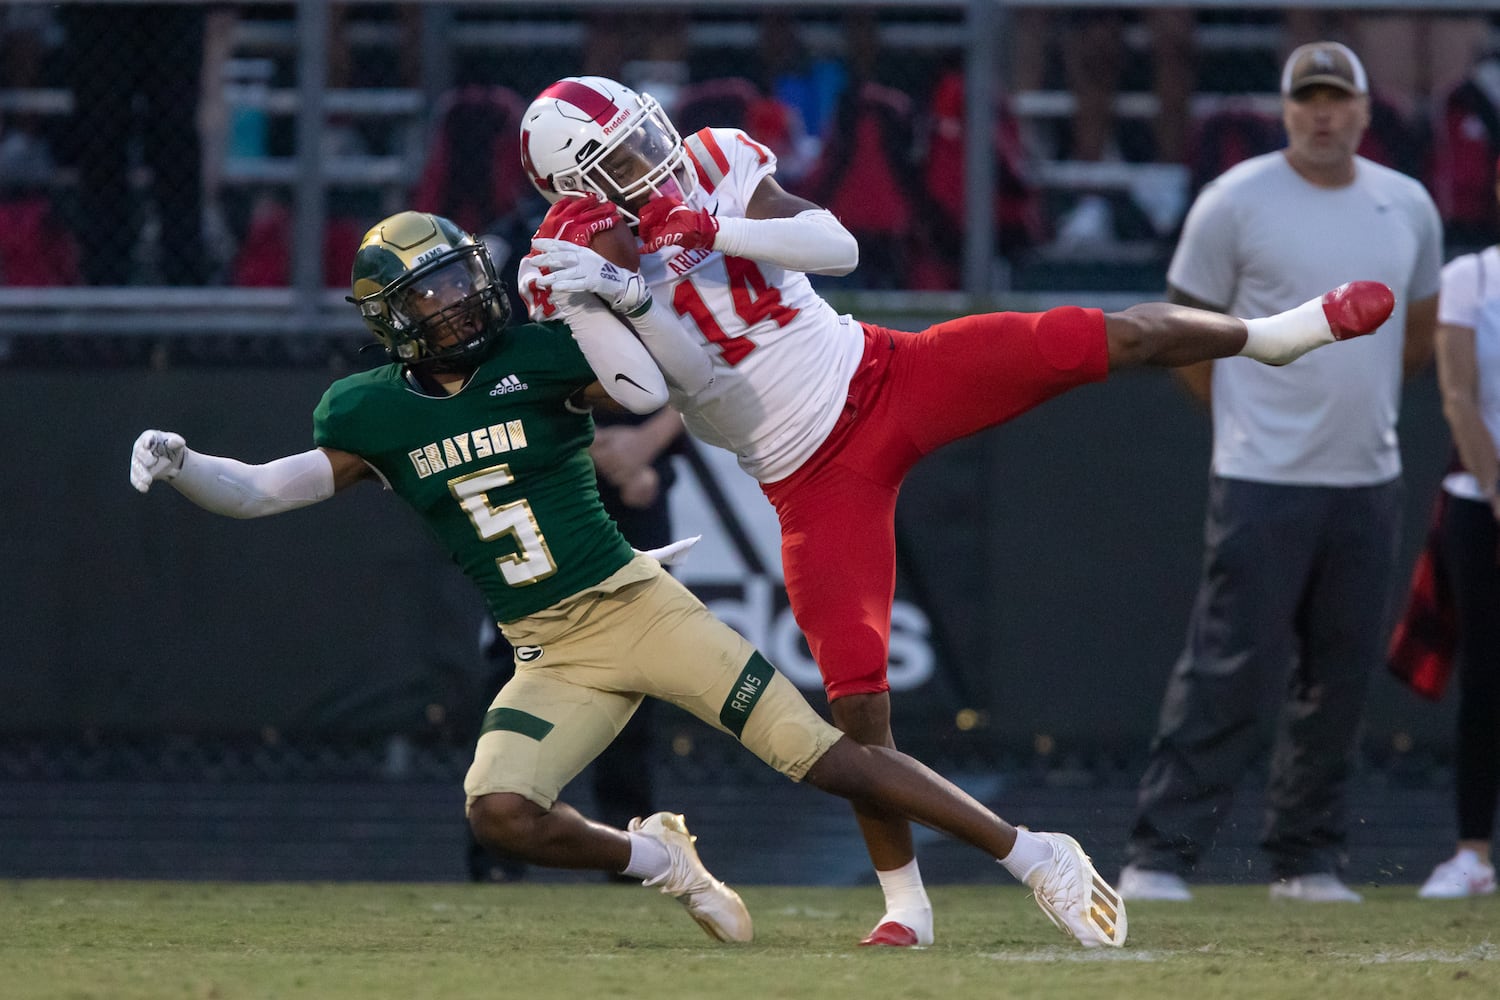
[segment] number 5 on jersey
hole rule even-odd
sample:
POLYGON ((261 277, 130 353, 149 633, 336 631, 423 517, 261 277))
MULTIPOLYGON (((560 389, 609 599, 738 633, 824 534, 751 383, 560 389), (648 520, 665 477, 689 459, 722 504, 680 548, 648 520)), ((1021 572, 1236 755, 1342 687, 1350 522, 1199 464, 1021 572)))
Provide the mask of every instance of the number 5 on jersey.
POLYGON ((527 499, 522 499, 496 507, 490 505, 487 492, 515 482, 507 464, 503 464, 450 480, 448 484, 450 491, 471 520, 480 538, 485 541, 493 541, 508 534, 514 537, 520 552, 496 558, 496 563, 505 581, 515 587, 528 585, 550 576, 558 570, 527 499))

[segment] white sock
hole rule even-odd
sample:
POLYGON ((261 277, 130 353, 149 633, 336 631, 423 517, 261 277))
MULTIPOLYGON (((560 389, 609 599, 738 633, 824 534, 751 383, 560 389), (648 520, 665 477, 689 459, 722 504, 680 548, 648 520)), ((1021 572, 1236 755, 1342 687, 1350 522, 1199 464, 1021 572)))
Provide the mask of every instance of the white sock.
POLYGON ((932 945, 934 941, 932 909, 923 885, 917 861, 913 860, 898 869, 886 871, 877 870, 876 874, 884 893, 886 910, 880 922, 894 921, 907 927, 915 933, 918 945, 924 947, 932 945))
POLYGON ((1243 320, 1247 328, 1247 340, 1239 354, 1272 365, 1286 364, 1313 349, 1335 341, 1324 310, 1321 295, 1290 310, 1268 317, 1243 320))
POLYGON ((1490 862, 1473 849, 1465 847, 1458 850, 1455 855, 1455 859, 1465 859, 1470 867, 1486 866, 1490 866, 1490 862))
POLYGON ((915 910, 930 909, 930 902, 924 888, 916 858, 898 869, 886 871, 877 870, 876 874, 883 891, 887 913, 915 910))
POLYGON ((1046 839, 1031 832, 1023 827, 1018 827, 1016 841, 1011 851, 1005 858, 999 859, 999 863, 1024 884, 1029 884, 1028 879, 1033 873, 1052 860, 1052 846, 1046 839))
POLYGON ((620 874, 646 881, 665 873, 670 868, 670 857, 665 846, 660 841, 636 832, 627 832, 631 846, 631 854, 629 862, 620 874))

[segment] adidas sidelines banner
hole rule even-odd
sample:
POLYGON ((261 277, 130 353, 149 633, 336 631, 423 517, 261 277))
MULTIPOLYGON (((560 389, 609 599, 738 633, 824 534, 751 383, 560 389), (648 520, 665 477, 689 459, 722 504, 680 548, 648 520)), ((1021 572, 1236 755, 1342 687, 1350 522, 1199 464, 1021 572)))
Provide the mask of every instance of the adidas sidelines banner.
MULTIPOLYGON (((814 705, 823 705, 821 676, 790 610, 782 572, 779 525, 775 512, 756 481, 739 467, 731 452, 688 440, 682 455, 675 457, 677 476, 669 497, 674 538, 702 535, 702 539, 673 571, 718 617, 750 640, 785 676, 810 695, 814 705)), ((954 688, 954 678, 945 677, 932 616, 905 588, 908 566, 899 568, 897 598, 893 607, 887 676, 893 693, 893 709, 899 717, 931 719, 935 714, 950 722, 963 703, 954 688)))

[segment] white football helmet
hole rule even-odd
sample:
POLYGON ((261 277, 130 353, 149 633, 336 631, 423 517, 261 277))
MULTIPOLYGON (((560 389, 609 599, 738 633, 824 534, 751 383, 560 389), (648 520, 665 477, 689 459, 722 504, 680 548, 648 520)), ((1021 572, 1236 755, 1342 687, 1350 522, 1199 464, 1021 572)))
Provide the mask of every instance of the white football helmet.
POLYGON ((695 179, 678 132, 657 101, 606 77, 565 77, 544 90, 526 110, 521 127, 521 156, 527 173, 536 189, 553 204, 571 192, 591 191, 619 206, 624 216, 634 224, 637 210, 656 194, 674 195, 686 201, 695 179))

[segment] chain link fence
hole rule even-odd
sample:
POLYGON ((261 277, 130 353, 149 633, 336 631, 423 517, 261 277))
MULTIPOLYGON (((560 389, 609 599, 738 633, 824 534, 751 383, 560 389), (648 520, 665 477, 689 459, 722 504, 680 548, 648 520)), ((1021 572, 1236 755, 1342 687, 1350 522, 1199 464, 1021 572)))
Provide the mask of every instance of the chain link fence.
POLYGON ((359 235, 379 217, 407 206, 442 212, 514 249, 524 244, 544 207, 515 163, 517 115, 533 95, 560 75, 610 74, 663 100, 683 131, 711 123, 743 126, 778 152, 783 185, 835 209, 860 235, 865 261, 852 277, 824 282, 829 290, 982 292, 1159 288, 1175 232, 1193 191, 1236 160, 1281 144, 1276 76, 1291 45, 1317 36, 1346 39, 1365 55, 1377 93, 1365 154, 1422 178, 1442 203, 1455 247, 1490 241, 1495 231, 1492 164, 1500 147, 1500 59, 1492 58, 1497 16, 1484 5, 1429 4, 1417 13, 1348 8, 1246 9, 1223 4, 1122 9, 972 2, 783 5, 503 3, 47 3, 13 0, 0 13, 0 286, 342 288, 359 235), (993 79, 994 116, 965 90, 993 79), (987 122, 982 149, 970 152, 971 121, 987 122))

